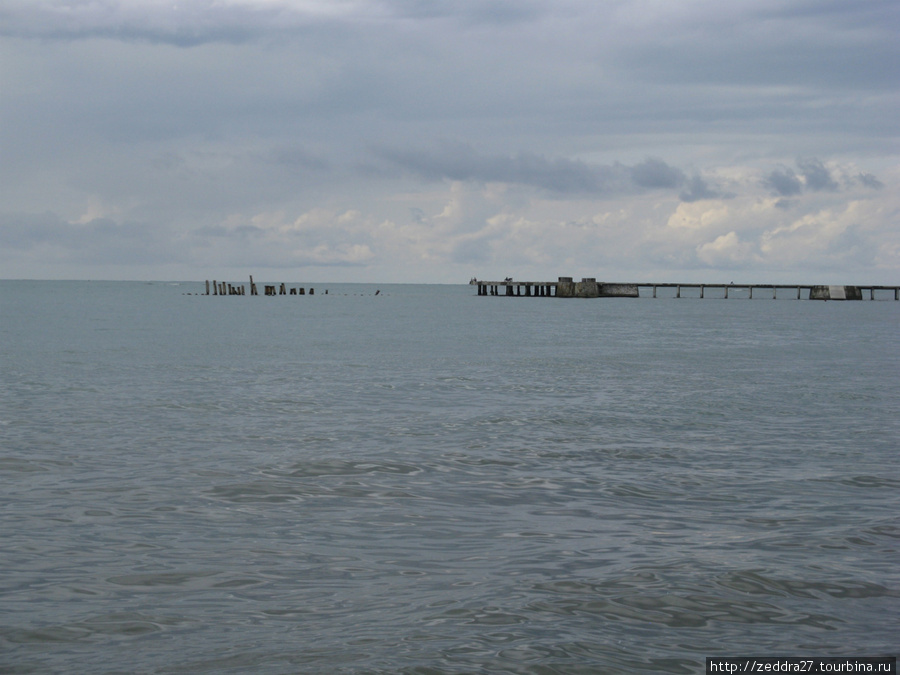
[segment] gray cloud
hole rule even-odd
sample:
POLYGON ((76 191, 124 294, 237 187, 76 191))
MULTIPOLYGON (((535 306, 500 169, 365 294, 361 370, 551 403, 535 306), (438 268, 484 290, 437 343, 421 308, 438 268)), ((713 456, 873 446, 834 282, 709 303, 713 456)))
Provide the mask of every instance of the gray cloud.
POLYGON ((156 5, 146 2, 83 2, 64 0, 36 3, 25 0, 11 0, 0 14, 0 35, 49 39, 79 39, 102 38, 126 41, 147 41, 188 47, 209 42, 244 42, 261 28, 272 26, 278 12, 262 10, 254 11, 248 6, 217 6, 213 0, 197 0, 191 2, 156 5))
POLYGON ((857 2, 741 2, 723 3, 718 6, 679 4, 643 26, 644 39, 622 46, 622 60, 643 77, 657 81, 757 84, 761 83, 859 89, 893 89, 900 72, 900 45, 896 39, 900 26, 900 14, 891 0, 861 0, 857 2))
POLYGON ((801 193, 803 189, 803 183, 792 169, 788 168, 782 168, 771 171, 763 181, 764 186, 770 189, 777 194, 787 197, 797 195, 801 193))
POLYGON ((863 186, 873 189, 883 189, 885 184, 873 175, 868 173, 859 173, 856 178, 863 186))
POLYGON ((681 186, 685 179, 684 173, 680 170, 670 166, 661 160, 653 158, 649 158, 631 168, 631 177, 635 184, 641 187, 653 189, 658 188, 676 188, 681 186))
POLYGON ((366 4, 352 0, 332 0, 299 4, 286 0, 263 3, 246 0, 239 2, 223 3, 217 0, 185 0, 175 3, 156 3, 146 0, 87 2, 76 0, 48 0, 38 3, 28 0, 8 0, 6 6, 0 10, 0 35, 59 40, 78 40, 100 38, 130 42, 147 42, 188 48, 211 43, 239 44, 254 40, 289 39, 312 35, 326 25, 345 23, 382 24, 393 21, 416 20, 420 21, 451 20, 464 26, 485 25, 500 26, 530 21, 546 13, 545 2, 511 2, 507 0, 465 1, 450 3, 427 2, 420 0, 385 0, 366 4))
MULTIPOLYGON (((816 158, 797 159, 798 174, 792 169, 784 167, 771 171, 763 180, 763 185, 774 193, 784 197, 791 197, 799 195, 805 192, 839 192, 841 187, 829 168, 820 160, 816 158)), ((843 179, 845 189, 855 183, 873 189, 880 189, 884 185, 874 175, 866 173, 859 173, 855 177, 843 179)))
POLYGON ((482 155, 466 144, 453 144, 433 151, 388 149, 382 148, 375 151, 377 155, 395 165, 429 180, 449 179, 467 181, 512 183, 536 187, 559 194, 582 194, 605 195, 633 192, 637 189, 678 189, 685 181, 684 172, 659 159, 649 158, 631 167, 621 164, 601 165, 563 158, 550 159, 530 153, 521 153, 514 155, 482 155))
POLYGON ((693 202, 708 199, 716 199, 722 197, 723 195, 711 188, 705 180, 698 174, 694 174, 691 179, 687 182, 686 188, 679 194, 679 199, 684 202, 693 202))
POLYGON ((152 265, 186 261, 187 257, 169 228, 134 222, 119 223, 107 218, 97 218, 84 223, 69 223, 51 212, 40 214, 0 214, 0 248, 7 257, 14 258, 22 254, 37 254, 50 259, 89 264, 152 265))
POLYGON ((803 160, 798 160, 798 167, 805 180, 805 184, 808 190, 819 191, 823 190, 832 192, 837 191, 838 185, 832 177, 830 172, 819 159, 807 159, 803 160))
POLYGON ((523 153, 512 156, 483 156, 467 145, 455 144, 445 146, 436 151, 378 149, 376 154, 396 165, 430 180, 448 179, 465 181, 518 183, 561 193, 603 193, 616 178, 618 171, 612 167, 594 167, 583 162, 565 159, 550 159, 529 153, 523 153))
POLYGON ((546 10, 540 2, 525 0, 457 0, 453 2, 436 2, 432 0, 386 0, 380 4, 391 14, 398 17, 433 19, 455 19, 467 24, 506 24, 532 20, 544 14, 546 10))

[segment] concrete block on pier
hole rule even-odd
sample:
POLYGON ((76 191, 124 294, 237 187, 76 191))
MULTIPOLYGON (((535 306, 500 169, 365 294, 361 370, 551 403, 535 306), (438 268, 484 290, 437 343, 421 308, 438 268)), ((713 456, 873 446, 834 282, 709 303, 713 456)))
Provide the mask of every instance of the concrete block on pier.
POLYGON ((830 285, 831 286, 820 285, 816 286, 811 286, 809 298, 812 300, 862 300, 862 293, 860 287, 852 286, 830 285))
POLYGON ((556 295, 558 297, 575 297, 575 284, 573 281, 572 277, 559 277, 558 279, 556 295))
POLYGON ((639 290, 637 284, 619 283, 600 283, 600 297, 626 297, 635 298, 639 297, 639 290))
POLYGON ((579 282, 573 282, 572 277, 559 277, 557 288, 557 297, 600 298, 600 286, 594 278, 584 278, 579 282))
POLYGON ((583 278, 582 281, 575 284, 575 296, 582 298, 596 298, 600 296, 600 287, 595 278, 583 278))

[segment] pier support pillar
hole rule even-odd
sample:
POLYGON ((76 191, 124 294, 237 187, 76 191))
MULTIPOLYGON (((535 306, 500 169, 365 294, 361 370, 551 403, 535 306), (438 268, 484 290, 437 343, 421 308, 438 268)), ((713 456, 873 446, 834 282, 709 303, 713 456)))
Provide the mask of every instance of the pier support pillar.
POLYGON ((800 286, 798 286, 797 289, 797 300, 800 300, 801 298, 801 290, 802 290, 800 286))
POLYGON ((653 298, 657 298, 657 286, 654 285, 652 288, 652 296, 653 298))
POLYGON ((726 286, 724 288, 724 298, 727 299, 728 299, 729 295, 728 294, 729 288, 730 287, 726 286))
POLYGON ((680 298, 681 296, 681 287, 679 284, 676 288, 676 298, 680 298))
POLYGON ((752 299, 753 295, 753 286, 748 286, 748 291, 749 291, 748 295, 748 299, 752 299))
POLYGON ((700 288, 700 298, 703 299, 704 297, 704 292, 705 288, 704 285, 701 285, 700 288))

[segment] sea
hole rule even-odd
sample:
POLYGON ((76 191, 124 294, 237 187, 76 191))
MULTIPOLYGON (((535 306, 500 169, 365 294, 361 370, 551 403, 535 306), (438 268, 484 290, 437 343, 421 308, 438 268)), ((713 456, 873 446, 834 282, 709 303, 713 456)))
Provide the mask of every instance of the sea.
POLYGON ((207 296, 200 282, 0 281, 0 673, 518 674, 703 673, 707 656, 896 656, 900 640, 900 304, 891 298, 850 302, 798 300, 795 292, 698 298, 580 299, 478 296, 476 286, 298 283, 305 295, 207 296))

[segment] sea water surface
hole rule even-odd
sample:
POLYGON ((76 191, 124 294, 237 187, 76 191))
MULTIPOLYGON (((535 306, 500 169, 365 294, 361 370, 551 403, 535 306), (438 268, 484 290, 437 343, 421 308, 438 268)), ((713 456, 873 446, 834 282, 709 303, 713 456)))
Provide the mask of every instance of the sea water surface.
POLYGON ((478 297, 470 286, 316 284, 315 296, 206 297, 198 283, 0 281, 0 673, 701 673, 708 655, 896 655, 900 630, 900 303, 687 299, 577 299, 478 297))

